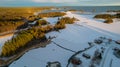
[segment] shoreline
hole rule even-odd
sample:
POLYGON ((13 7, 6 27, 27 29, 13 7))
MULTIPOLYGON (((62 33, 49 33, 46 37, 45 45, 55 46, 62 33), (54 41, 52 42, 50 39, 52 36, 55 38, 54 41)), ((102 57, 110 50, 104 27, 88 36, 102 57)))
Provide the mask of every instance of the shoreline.
POLYGON ((8 66, 13 62, 18 59, 22 56, 27 52, 30 50, 38 48, 42 48, 47 47, 45 46, 51 43, 51 39, 49 39, 43 42, 38 43, 40 44, 35 44, 28 47, 27 47, 18 53, 10 57, 9 58, 8 56, 6 61, 6 58, 4 61, 4 58, 5 58, 7 57, 5 57, 3 58, 0 58, 0 67, 7 67, 8 66))

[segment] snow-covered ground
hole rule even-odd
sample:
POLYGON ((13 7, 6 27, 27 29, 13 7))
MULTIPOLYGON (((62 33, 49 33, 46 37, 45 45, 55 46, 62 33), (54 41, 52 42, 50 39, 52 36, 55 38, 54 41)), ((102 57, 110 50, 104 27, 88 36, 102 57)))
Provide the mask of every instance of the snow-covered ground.
MULTIPOLYGON (((12 67, 25 67, 23 66, 32 67, 45 67, 47 63, 47 62, 52 61, 50 62, 55 61, 59 61, 62 65, 62 67, 65 67, 67 64, 67 62, 69 58, 72 54, 74 54, 73 52, 67 51, 59 47, 52 43, 50 44, 44 48, 35 49, 28 52, 24 55, 18 60, 14 62, 9 66, 12 67)), ((107 35, 100 33, 94 30, 90 29, 86 27, 80 26, 78 26, 75 24, 71 25, 67 25, 67 28, 63 30, 62 30, 59 32, 52 32, 47 34, 48 38, 50 36, 56 36, 56 38, 52 40, 55 42, 59 44, 60 44, 60 45, 75 51, 77 51, 82 50, 90 45, 86 44, 90 41, 93 41, 96 37, 103 36, 107 36, 107 35)))
MULTIPOLYGON (((81 21, 76 21, 76 23, 72 24, 66 24, 66 29, 61 30, 58 32, 53 31, 45 35, 48 37, 50 36, 54 36, 57 37, 52 40, 53 41, 58 44, 64 47, 72 50, 75 51, 83 50, 85 48, 89 47, 88 42, 93 42, 94 40, 95 39, 102 36, 104 37, 111 38, 114 40, 119 40, 120 38, 120 23, 119 21, 115 23, 109 24, 102 23, 99 21, 97 21, 89 17, 79 15, 70 13, 68 11, 66 16, 73 17, 75 17, 81 21)), ((11 67, 46 67, 47 63, 47 62, 51 62, 58 61, 61 63, 62 67, 66 67, 69 57, 74 54, 74 53, 63 49, 53 43, 51 43, 44 48, 40 48, 32 50, 31 50, 23 55, 19 60, 13 62, 10 66, 11 67)), ((110 63, 112 57, 113 61, 112 64, 113 66, 111 67, 118 67, 120 62, 120 60, 117 58, 112 54, 113 52, 111 47, 114 45, 113 47, 115 47, 114 43, 110 45, 105 46, 104 44, 102 45, 96 45, 90 49, 84 52, 92 56, 93 56, 94 52, 96 49, 100 49, 100 47, 105 47, 106 49, 106 51, 104 51, 108 54, 103 55, 103 57, 107 56, 108 57, 103 60, 100 61, 103 61, 99 64, 103 67, 109 67, 109 61, 110 63), (101 63, 103 62, 107 64, 105 64, 101 63), (109 56, 110 55, 112 56, 109 56), (118 61, 115 61, 116 60, 118 61)), ((90 63, 90 59, 83 58, 80 53, 78 56, 79 57, 83 60, 82 67, 88 67, 90 63)), ((53 24, 59 19, 57 18, 46 18, 46 20, 53 24)), ((72 65, 68 66, 71 67, 72 67, 72 65)), ((0 43, 2 43, 1 41, 0 43)))

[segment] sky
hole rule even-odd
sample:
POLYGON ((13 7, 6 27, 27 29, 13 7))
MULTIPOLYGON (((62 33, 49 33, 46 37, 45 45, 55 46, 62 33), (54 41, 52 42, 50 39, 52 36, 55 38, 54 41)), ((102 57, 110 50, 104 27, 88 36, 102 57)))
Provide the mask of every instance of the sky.
POLYGON ((120 0, 0 0, 0 6, 5 6, 9 7, 10 6, 11 7, 12 6, 16 7, 14 6, 120 6, 120 0))

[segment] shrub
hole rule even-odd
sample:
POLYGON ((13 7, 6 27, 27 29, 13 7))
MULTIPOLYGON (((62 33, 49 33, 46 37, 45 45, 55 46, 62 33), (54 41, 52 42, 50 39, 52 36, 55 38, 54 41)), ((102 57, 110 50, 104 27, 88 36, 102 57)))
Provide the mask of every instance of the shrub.
POLYGON ((95 18, 106 19, 111 19, 115 17, 109 14, 99 14, 93 17, 95 18))
POLYGON ((64 29, 66 27, 65 24, 56 24, 54 27, 55 30, 62 29, 64 29))
POLYGON ((47 23, 50 23, 45 20, 38 20, 36 23, 37 26, 44 25, 49 24, 47 23))
POLYGON ((67 17, 63 17, 65 18, 61 18, 58 23, 71 24, 73 24, 75 20, 74 16, 73 18, 67 17))
POLYGON ((57 23, 58 24, 55 24, 54 28, 55 30, 64 29, 66 27, 65 24, 73 24, 76 19, 74 17, 72 18, 68 17, 64 17, 60 19, 57 23))
POLYGON ((43 28, 42 26, 41 31, 45 33, 49 32, 53 30, 53 26, 49 25, 44 27, 43 28))
POLYGON ((37 16, 40 18, 47 17, 57 17, 64 16, 66 14, 62 12, 50 12, 48 13, 41 13, 37 16))
POLYGON ((118 13, 114 16, 117 18, 120 18, 120 13, 118 13))
POLYGON ((103 22, 109 24, 114 22, 113 21, 112 19, 108 19, 103 22))

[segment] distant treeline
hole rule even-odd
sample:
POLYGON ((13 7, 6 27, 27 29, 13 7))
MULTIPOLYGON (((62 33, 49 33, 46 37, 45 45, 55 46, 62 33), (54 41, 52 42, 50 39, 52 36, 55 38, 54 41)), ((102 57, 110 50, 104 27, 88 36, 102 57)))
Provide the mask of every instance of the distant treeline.
MULTIPOLYGON (((32 8, 28 7, 22 8, 23 7, 19 8, 0 8, 0 33, 10 31, 12 31, 16 29, 19 29, 23 27, 23 28, 27 27, 27 23, 24 22, 32 22, 36 20, 40 19, 44 17, 54 17, 61 16, 65 15, 65 13, 59 12, 55 12, 45 13, 41 13, 36 16, 36 15, 33 14, 36 12, 38 12, 44 10, 48 10, 52 8, 53 7, 34 7, 32 8)), ((43 21, 42 20, 42 25, 46 23, 47 22, 43 21)), ((39 24, 41 23, 41 21, 36 22, 39 24)))
POLYGON ((37 20, 36 24, 34 25, 39 26, 45 25, 50 23, 45 20, 37 20))
POLYGON ((28 18, 28 17, 33 15, 35 13, 33 12, 38 12, 39 11, 51 9, 53 7, 30 7, 32 8, 28 7, 14 8, 7 8, 3 7, 5 8, 0 8, 0 21, 19 21, 23 19, 24 18, 28 18))
POLYGON ((94 17, 94 18, 107 19, 120 18, 120 13, 118 13, 114 15, 108 14, 99 14, 95 16, 94 17))
POLYGON ((33 22, 34 20, 39 19, 46 17, 58 17, 63 16, 67 13, 61 12, 50 12, 46 13, 40 13, 36 16, 34 16, 36 15, 30 16, 26 19, 30 22, 33 22))
POLYGON ((4 22, 0 22, 0 33, 10 31, 16 30, 18 27, 24 24, 24 22, 20 21, 15 22, 11 21, 6 22, 8 21, 4 22))

